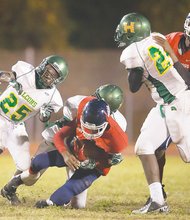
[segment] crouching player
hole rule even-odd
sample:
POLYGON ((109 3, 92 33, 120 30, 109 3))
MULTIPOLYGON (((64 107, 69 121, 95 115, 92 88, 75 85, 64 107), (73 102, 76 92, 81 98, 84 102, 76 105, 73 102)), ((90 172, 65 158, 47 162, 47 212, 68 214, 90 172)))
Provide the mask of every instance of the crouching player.
POLYGON ((97 179, 102 175, 107 175, 112 165, 115 165, 121 162, 123 158, 122 153, 126 148, 128 143, 128 139, 126 134, 117 123, 110 115, 110 108, 103 100, 99 100, 91 96, 83 99, 80 103, 77 110, 76 118, 65 126, 54 135, 54 143, 57 150, 37 155, 32 161, 29 172, 26 172, 24 177, 10 186, 16 188, 24 182, 26 185, 27 179, 34 178, 34 177, 38 178, 40 171, 49 167, 55 166, 62 167, 67 167, 74 171, 74 173, 69 180, 52 194, 49 199, 36 202, 36 208, 42 208, 51 205, 56 205, 61 206, 69 203, 72 198, 85 190, 97 179))

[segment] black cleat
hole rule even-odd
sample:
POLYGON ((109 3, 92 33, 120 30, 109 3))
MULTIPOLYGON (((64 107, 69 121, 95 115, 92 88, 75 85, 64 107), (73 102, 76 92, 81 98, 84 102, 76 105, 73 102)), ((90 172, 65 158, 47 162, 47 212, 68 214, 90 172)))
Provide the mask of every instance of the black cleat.
POLYGON ((156 212, 159 213, 167 213, 169 210, 168 206, 166 202, 162 205, 159 204, 151 200, 150 201, 148 204, 137 210, 133 210, 132 213, 133 214, 143 214, 156 212))
POLYGON ((52 204, 54 203, 50 200, 49 199, 45 200, 41 200, 37 202, 36 201, 35 207, 38 208, 44 208, 50 206, 54 205, 52 204))
POLYGON ((21 203, 19 199, 16 194, 17 187, 21 184, 22 184, 22 181, 20 175, 19 175, 17 176, 16 176, 10 180, 10 182, 5 185, 1 190, 1 192, 0 192, 2 196, 6 198, 10 201, 11 205, 15 205, 15 206, 20 204, 21 203))
POLYGON ((7 189, 6 186, 2 188, 1 191, 1 195, 9 200, 11 204, 12 205, 16 206, 20 204, 21 203, 19 199, 16 194, 16 189, 13 188, 10 190, 7 189))

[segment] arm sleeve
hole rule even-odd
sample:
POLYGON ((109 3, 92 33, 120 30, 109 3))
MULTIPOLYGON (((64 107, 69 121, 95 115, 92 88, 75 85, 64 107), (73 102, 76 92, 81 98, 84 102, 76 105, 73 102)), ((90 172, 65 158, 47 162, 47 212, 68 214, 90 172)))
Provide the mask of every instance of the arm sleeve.
POLYGON ((128 69, 129 74, 128 79, 130 91, 134 93, 138 91, 140 88, 142 84, 143 72, 144 71, 143 68, 139 67, 131 69, 128 69))
POLYGON ((56 148, 60 153, 65 152, 67 150, 67 146, 65 140, 68 137, 75 134, 76 128, 76 120, 74 120, 70 122, 59 130, 54 136, 53 140, 56 148))

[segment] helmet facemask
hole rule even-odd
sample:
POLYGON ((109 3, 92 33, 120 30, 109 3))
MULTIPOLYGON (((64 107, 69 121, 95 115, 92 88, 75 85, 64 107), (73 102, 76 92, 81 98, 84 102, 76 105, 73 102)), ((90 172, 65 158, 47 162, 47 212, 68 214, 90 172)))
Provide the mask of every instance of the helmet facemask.
POLYGON ((86 139, 90 140, 98 138, 102 136, 108 124, 108 122, 104 122, 104 123, 98 126, 94 124, 86 122, 83 121, 81 117, 81 127, 83 134, 84 135, 86 139))
POLYGON ((187 37, 190 42, 190 12, 186 19, 184 25, 184 32, 186 36, 186 39, 187 37))
POLYGON ((55 85, 56 85, 59 78, 60 77, 58 73, 51 65, 47 65, 44 72, 42 73, 41 78, 42 81, 44 86, 47 88, 51 88, 55 85))
POLYGON ((147 18, 140 14, 136 13, 131 13, 124 16, 123 17, 120 22, 116 29, 114 39, 117 43, 119 47, 128 46, 134 42, 136 42, 140 41, 149 36, 150 36, 151 30, 150 24, 147 18))
POLYGON ((51 88, 64 81, 68 74, 68 67, 66 61, 61 57, 56 55, 52 55, 44 59, 36 69, 35 69, 38 76, 38 81, 37 83, 39 87, 44 89, 51 88))

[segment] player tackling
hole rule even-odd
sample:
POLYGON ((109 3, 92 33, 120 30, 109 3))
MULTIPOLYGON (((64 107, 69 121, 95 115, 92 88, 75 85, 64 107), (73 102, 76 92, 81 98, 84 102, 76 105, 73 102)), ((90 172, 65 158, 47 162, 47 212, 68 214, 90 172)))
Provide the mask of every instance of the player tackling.
MULTIPOLYGON (((15 175, 21 173, 29 168, 31 161, 29 149, 29 144, 28 135, 25 128, 24 122, 38 113, 42 122, 46 122, 50 117, 52 112, 58 112, 63 105, 63 101, 59 92, 56 88, 56 85, 64 81, 68 74, 68 67, 66 61, 60 56, 54 55, 46 57, 36 68, 30 64, 23 61, 18 61, 12 68, 11 72, 0 71, 0 80, 10 83, 7 88, 0 96, 0 148, 2 152, 4 148, 8 148, 9 151, 16 165, 17 170, 15 175)), ((9 194, 4 187, 1 191, 1 195, 4 197, 9 197, 9 194)), ((13 204, 18 202, 17 198, 14 201, 15 192, 11 192, 13 204)))

